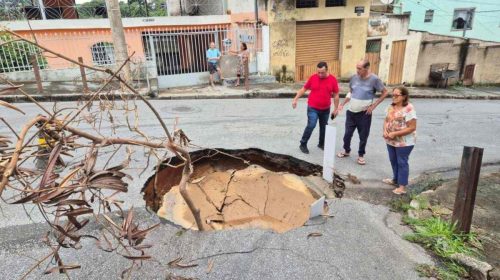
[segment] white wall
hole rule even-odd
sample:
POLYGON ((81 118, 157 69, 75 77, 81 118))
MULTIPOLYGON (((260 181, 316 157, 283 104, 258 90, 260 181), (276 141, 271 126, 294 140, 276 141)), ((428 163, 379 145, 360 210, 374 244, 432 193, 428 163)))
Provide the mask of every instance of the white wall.
POLYGON ((258 52, 257 55, 257 69, 259 73, 270 73, 270 35, 269 26, 262 26, 262 52, 258 52))
POLYGON ((410 31, 408 30, 409 24, 409 17, 394 16, 396 17, 388 17, 389 22, 387 35, 378 37, 369 37, 368 39, 382 39, 380 57, 379 76, 383 82, 387 83, 389 77, 390 61, 391 59, 392 45, 393 41, 406 40, 406 45, 404 63, 402 81, 408 84, 413 84, 415 81, 415 77, 417 69, 417 65, 420 48, 422 33, 410 31))
MULTIPOLYGON (((255 12, 255 0, 229 0, 227 9, 231 10, 231 13, 244 13, 255 12)), ((258 1, 259 10, 263 10, 265 7, 264 1, 260 0, 256 0, 258 1)))
MULTIPOLYGON (((231 18, 227 15, 212 15, 208 16, 189 16, 167 17, 132 18, 124 18, 122 19, 124 27, 141 27, 165 25, 195 25, 218 24, 231 23, 231 18)), ((106 28, 110 28, 109 19, 63 19, 59 20, 41 20, 29 21, 33 30, 70 29, 83 29, 106 28)), ((30 30, 30 27, 26 21, 0 21, 0 26, 4 26, 14 31, 21 30, 30 30)))

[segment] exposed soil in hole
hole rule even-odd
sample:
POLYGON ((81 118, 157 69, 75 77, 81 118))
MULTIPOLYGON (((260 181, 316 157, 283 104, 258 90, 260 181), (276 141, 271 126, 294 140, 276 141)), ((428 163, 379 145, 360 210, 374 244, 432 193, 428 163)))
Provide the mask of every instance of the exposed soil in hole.
MULTIPOLYGON (((310 212, 310 205, 320 197, 324 195, 328 198, 335 196, 329 184, 321 178, 321 166, 313 164, 288 156, 271 153, 257 149, 233 150, 218 149, 221 153, 214 150, 202 150, 191 153, 194 171, 188 186, 188 192, 199 209, 203 220, 206 224, 206 228, 216 230, 232 228, 259 228, 272 229, 277 232, 285 232, 291 229, 302 226, 309 218, 310 212)), ((181 178, 182 167, 175 167, 162 166, 161 171, 149 178, 142 191, 148 207, 152 208, 162 218, 188 229, 196 229, 194 218, 179 192, 178 184, 181 178)), ((170 164, 174 166, 181 163, 178 158, 170 158, 170 164)))

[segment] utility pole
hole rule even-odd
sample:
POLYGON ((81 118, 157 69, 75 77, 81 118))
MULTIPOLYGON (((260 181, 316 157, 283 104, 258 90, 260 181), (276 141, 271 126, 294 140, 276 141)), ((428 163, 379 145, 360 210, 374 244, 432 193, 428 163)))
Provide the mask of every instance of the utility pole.
MULTIPOLYGON (((124 30, 118 0, 106 0, 106 6, 111 28, 116 64, 116 70, 128 59, 127 44, 125 38, 124 30)), ((122 68, 123 77, 126 81, 130 81, 131 77, 130 65, 128 63, 122 68)))
POLYGON ((38 3, 40 10, 43 21, 44 20, 48 19, 46 17, 45 9, 44 5, 43 0, 38 0, 38 3))

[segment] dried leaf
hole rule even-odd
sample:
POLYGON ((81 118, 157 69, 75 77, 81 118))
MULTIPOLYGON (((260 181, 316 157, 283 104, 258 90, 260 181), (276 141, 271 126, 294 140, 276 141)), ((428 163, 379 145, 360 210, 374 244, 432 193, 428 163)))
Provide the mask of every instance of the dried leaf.
POLYGON ((57 271, 61 272, 59 273, 63 273, 67 270, 79 269, 82 267, 79 265, 74 264, 76 265, 65 265, 54 267, 45 271, 44 274, 51 274, 57 271))
POLYGON ((146 229, 145 230, 137 231, 134 234, 133 232, 132 238, 145 238, 147 234, 159 226, 160 225, 159 223, 146 229))
POLYGON ((202 177, 196 179, 191 182, 193 184, 197 184, 201 182, 201 181, 205 179, 206 176, 202 176, 202 177))
POLYGON ((209 260, 206 272, 207 274, 211 272, 213 268, 214 262, 213 258, 212 260, 209 260))
POLYGON ((17 107, 7 102, 0 100, 0 105, 1 105, 8 108, 15 110, 23 114, 25 114, 24 111, 23 111, 17 107))
POLYGON ((323 235, 323 234, 318 232, 314 232, 307 235, 308 240, 310 237, 319 237, 323 235))
POLYGON ((182 261, 182 257, 179 257, 169 262, 167 265, 172 268, 182 268, 180 269, 195 267, 199 265, 197 264, 181 264, 180 262, 182 261))
POLYGON ((134 256, 125 255, 122 257, 124 257, 131 260, 146 260, 151 258, 152 257, 148 255, 134 256))
POLYGON ((93 213, 93 209, 91 208, 81 207, 83 208, 79 208, 69 211, 67 211, 63 214, 59 216, 71 216, 75 217, 81 215, 93 213))
POLYGON ((354 184, 361 184, 361 182, 356 176, 349 173, 347 176, 349 181, 354 184))
POLYGON ((42 178, 40 181, 40 189, 44 188, 48 185, 49 178, 52 178, 53 172, 53 170, 59 157, 59 155, 62 149, 62 146, 59 142, 51 151, 48 163, 46 169, 42 178))
POLYGON ((24 85, 15 85, 17 86, 12 86, 4 88, 1 88, 0 91, 0 95, 8 94, 12 93, 18 89, 19 88, 23 86, 24 85))
POLYGON ((55 206, 60 206, 73 205, 80 206, 84 205, 90 207, 90 205, 86 202, 88 201, 77 199, 68 199, 70 200, 65 200, 57 203, 55 206))

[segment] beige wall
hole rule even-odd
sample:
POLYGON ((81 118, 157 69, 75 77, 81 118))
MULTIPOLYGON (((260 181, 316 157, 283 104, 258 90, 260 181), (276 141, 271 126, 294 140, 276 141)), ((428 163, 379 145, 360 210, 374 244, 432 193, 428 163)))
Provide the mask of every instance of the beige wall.
POLYGON ((340 50, 341 70, 341 78, 346 79, 355 74, 355 65, 357 62, 365 57, 367 31, 366 27, 368 23, 368 18, 351 18, 342 20, 341 35, 341 46, 340 50))
POLYGON ((476 44, 469 48, 469 54, 466 60, 466 65, 471 64, 476 64, 474 76, 474 83, 484 83, 488 84, 493 83, 497 84, 500 83, 500 45, 498 46, 481 47, 481 46, 476 44))
MULTIPOLYGON (((420 47, 420 55, 419 55, 415 82, 419 85, 428 85, 428 77, 431 64, 438 63, 451 63, 450 68, 458 70, 460 65, 459 58, 460 49, 461 45, 464 40, 460 38, 444 36, 440 36, 427 33, 423 33, 422 38, 422 43, 420 47)), ((475 64, 474 83, 500 83, 500 75, 497 74, 500 72, 500 44, 476 40, 471 40, 468 55, 466 61, 466 65, 471 64, 475 64)))
POLYGON ((415 76, 417 69, 417 64, 419 55, 422 32, 408 32, 409 17, 399 17, 389 17, 388 19, 387 36, 371 37, 367 39, 381 39, 380 63, 378 75, 384 83, 388 82, 392 49, 392 43, 395 41, 406 40, 406 45, 402 81, 408 84, 412 84, 415 83, 415 76))
POLYGON ((286 22, 275 22, 270 24, 270 64, 271 74, 280 77, 279 80, 283 79, 290 81, 294 79, 295 63, 295 51, 296 39, 295 35, 296 31, 296 25, 294 21, 288 21, 286 22), (283 68, 286 68, 286 72, 283 72, 283 68))
MULTIPOLYGON (((274 75, 282 71, 284 65, 287 69, 287 76, 294 77, 295 67, 295 51, 296 21, 330 20, 341 19, 341 40, 340 44, 341 78, 347 78, 354 73, 356 61, 364 57, 366 41, 366 27, 368 22, 369 6, 370 0, 347 0, 347 5, 344 7, 325 7, 325 0, 319 0, 319 8, 309 8, 295 9, 295 1, 287 0, 271 0, 268 9, 268 17, 270 29, 270 47, 271 73, 274 75), (354 13, 355 6, 364 6, 365 12, 359 16, 354 13)), ((318 36, 321 36, 321 30, 318 30, 318 36)))

